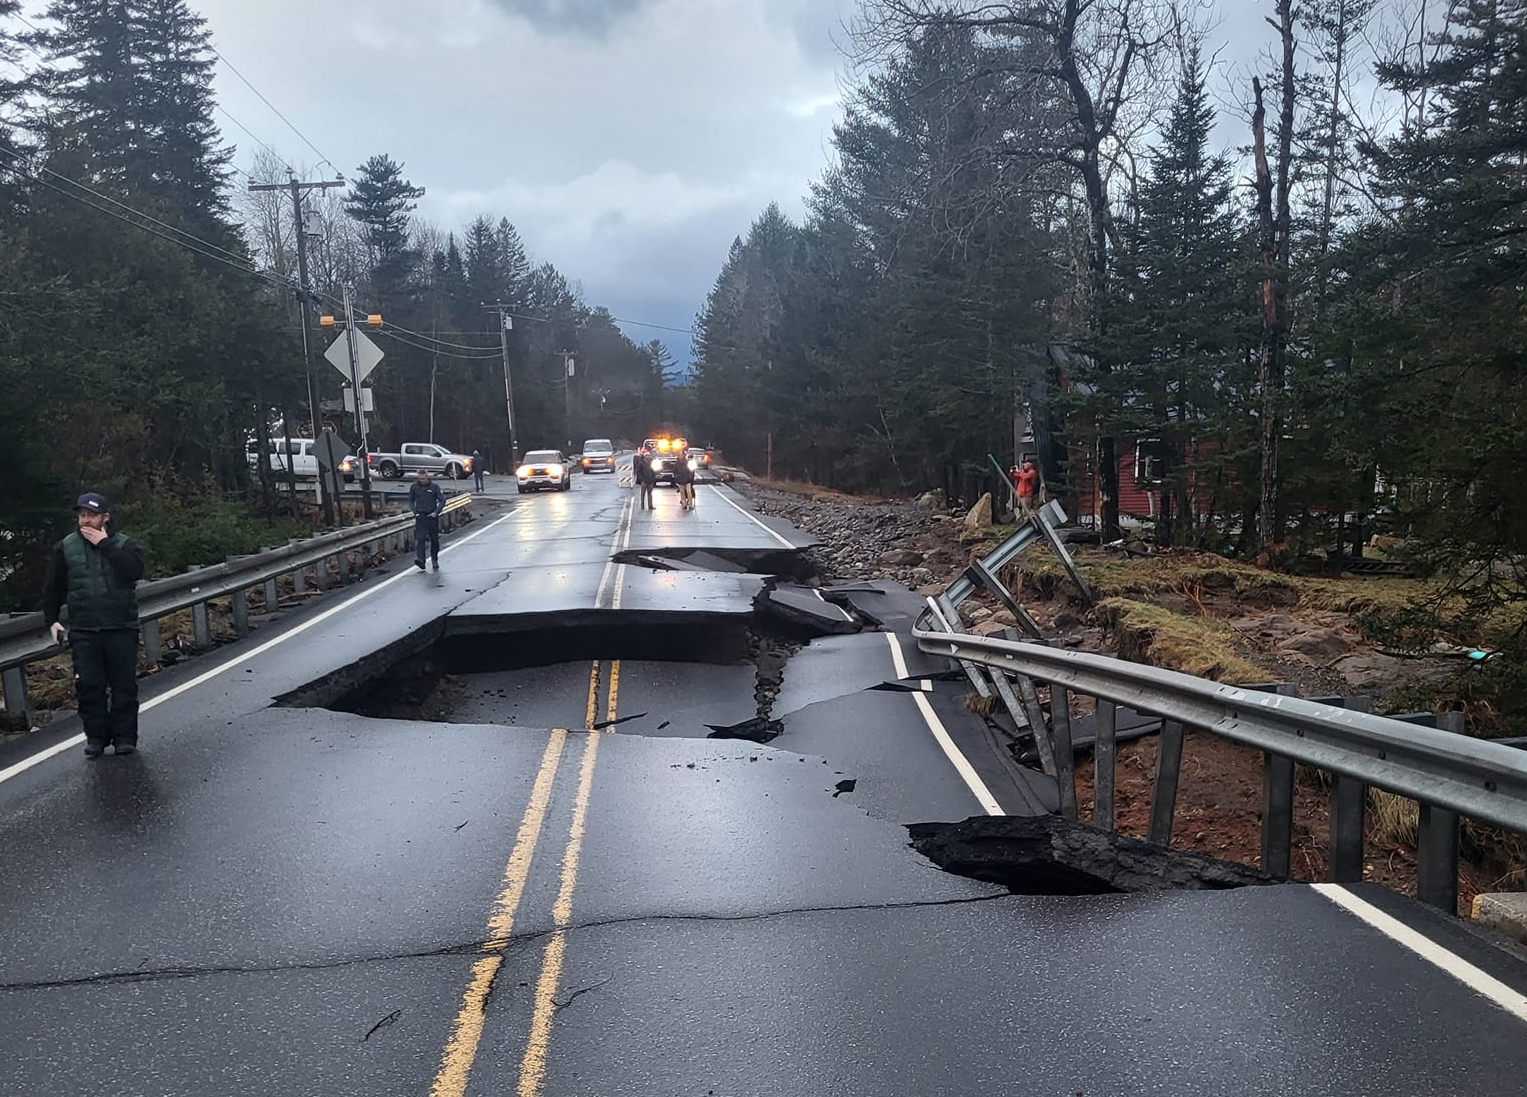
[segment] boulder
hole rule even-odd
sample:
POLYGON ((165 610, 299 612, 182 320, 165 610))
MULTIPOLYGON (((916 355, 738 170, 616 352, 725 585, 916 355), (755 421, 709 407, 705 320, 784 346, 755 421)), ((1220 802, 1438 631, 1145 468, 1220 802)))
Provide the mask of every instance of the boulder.
POLYGON ((914 567, 923 563, 924 555, 916 550, 901 548, 903 549, 894 549, 884 554, 879 561, 880 565, 886 567, 914 567))
POLYGON ((1317 628, 1295 634, 1278 644, 1279 651, 1316 665, 1328 665, 1352 650, 1353 644, 1343 635, 1331 628, 1317 628))
POLYGON ((978 501, 967 514, 964 520, 964 525, 967 530, 981 530, 990 527, 993 522, 993 499, 991 493, 987 491, 978 501))
POLYGON ((940 488, 919 496, 916 500, 916 505, 927 509, 940 510, 946 506, 944 494, 940 488))

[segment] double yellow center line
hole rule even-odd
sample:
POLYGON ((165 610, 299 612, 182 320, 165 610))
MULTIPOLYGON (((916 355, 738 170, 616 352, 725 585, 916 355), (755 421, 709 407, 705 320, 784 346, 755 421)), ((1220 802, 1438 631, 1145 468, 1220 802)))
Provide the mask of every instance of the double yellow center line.
MULTIPOLYGON (((431 1097, 464 1097, 483 1032, 487 999, 502 966, 520 902, 526 888, 535 851, 548 814, 555 779, 569 735, 566 729, 555 729, 547 742, 504 874, 504 884, 489 918, 482 956, 476 961, 431 1091, 431 1097)), ((518 1097, 538 1097, 542 1093, 556 1007, 555 998, 566 953, 566 932, 572 921, 572 905, 601 733, 585 733, 571 821, 562 858, 559 891, 552 910, 553 930, 545 949, 536 986, 530 1029, 520 1064, 518 1097)), ((585 726, 591 729, 596 724, 603 674, 601 661, 594 661, 590 670, 585 726)), ((616 720, 620 663, 609 661, 606 721, 616 720)))

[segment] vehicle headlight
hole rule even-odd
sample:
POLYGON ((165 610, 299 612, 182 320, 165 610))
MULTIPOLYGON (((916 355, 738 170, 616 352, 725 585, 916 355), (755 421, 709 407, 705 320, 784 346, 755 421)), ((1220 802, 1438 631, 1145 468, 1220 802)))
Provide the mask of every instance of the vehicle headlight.
POLYGON ((547 471, 550 476, 561 476, 564 470, 563 466, 559 464, 552 464, 547 466, 547 471))
POLYGON ((463 466, 464 470, 469 471, 473 468, 473 463, 472 458, 468 457, 463 459, 463 466))
POLYGON ((522 465, 517 470, 517 476, 520 478, 528 478, 531 474, 531 468, 527 465, 522 465))

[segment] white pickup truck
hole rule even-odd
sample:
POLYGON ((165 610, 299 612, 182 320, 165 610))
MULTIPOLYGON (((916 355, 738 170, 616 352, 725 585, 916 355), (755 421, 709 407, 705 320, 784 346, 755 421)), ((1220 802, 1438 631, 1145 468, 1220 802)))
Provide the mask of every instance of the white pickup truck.
MULTIPOLYGON (((287 438, 271 438, 267 455, 268 467, 277 474, 285 475, 289 464, 296 478, 316 479, 319 474, 319 466, 314 452, 312 439, 292 437, 289 454, 287 438)), ((359 470, 358 460, 353 456, 347 456, 341 464, 341 470, 345 483, 353 482, 359 470)), ((246 447, 247 463, 252 473, 257 471, 260 463, 258 442, 251 440, 246 447)))
POLYGON ((470 456, 453 453, 443 447, 430 443, 404 443, 399 453, 371 453, 368 458, 371 469, 382 478, 393 479, 424 469, 432 474, 458 480, 468 478, 473 472, 473 460, 470 456))

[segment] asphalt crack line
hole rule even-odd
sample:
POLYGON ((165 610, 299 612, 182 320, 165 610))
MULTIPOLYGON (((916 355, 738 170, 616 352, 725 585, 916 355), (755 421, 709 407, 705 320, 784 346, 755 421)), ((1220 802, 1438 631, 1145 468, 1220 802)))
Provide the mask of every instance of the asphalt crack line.
POLYGON ((616 976, 612 975, 597 983, 582 987, 572 992, 566 999, 560 1000, 553 999, 554 1011, 559 1014, 568 1007, 581 996, 609 985, 616 976))
POLYGON ((646 923, 749 923, 801 915, 916 910, 1015 901, 1024 898, 1004 891, 993 894, 952 899, 794 907, 735 915, 705 914, 643 914, 574 923, 564 927, 550 927, 502 937, 483 938, 425 949, 408 950, 316 961, 305 961, 267 965, 217 965, 173 967, 101 973, 68 978, 0 983, 0 993, 121 985, 229 975, 249 975, 328 971, 379 963, 507 953, 520 944, 532 944, 558 933, 572 934, 590 930, 646 923))

